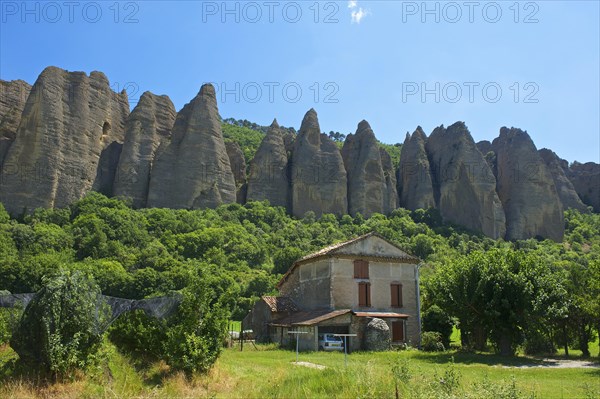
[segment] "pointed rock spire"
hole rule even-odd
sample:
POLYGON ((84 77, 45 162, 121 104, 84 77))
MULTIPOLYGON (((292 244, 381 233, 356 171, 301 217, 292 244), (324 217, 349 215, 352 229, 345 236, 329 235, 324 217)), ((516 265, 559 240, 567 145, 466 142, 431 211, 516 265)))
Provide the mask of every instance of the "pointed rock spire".
POLYGON ((202 86, 198 95, 177 114, 170 143, 158 151, 151 174, 148 199, 148 206, 191 209, 204 208, 214 208, 225 203, 234 203, 236 199, 236 186, 223 138, 214 87, 210 83, 202 86))

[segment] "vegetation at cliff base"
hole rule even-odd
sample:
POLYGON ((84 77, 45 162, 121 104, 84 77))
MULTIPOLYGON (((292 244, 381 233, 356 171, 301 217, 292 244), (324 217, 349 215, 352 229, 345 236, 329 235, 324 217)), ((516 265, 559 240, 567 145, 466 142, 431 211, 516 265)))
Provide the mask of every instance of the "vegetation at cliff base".
MULTIPOLYGON (((166 321, 152 319, 137 311, 121 316, 109 329, 107 337, 119 350, 136 357, 164 362, 166 368, 183 370, 191 374, 209 370, 219 355, 229 319, 241 320, 261 294, 274 294, 277 281, 297 258, 331 244, 374 231, 423 260, 421 269, 422 309, 427 318, 425 330, 439 331, 443 349, 448 349, 448 330, 453 327, 461 332, 462 350, 486 350, 504 353, 554 354, 560 351, 596 357, 598 349, 594 345, 600 325, 600 216, 568 210, 565 214, 566 230, 564 242, 529 240, 510 242, 491 239, 443 222, 437 211, 397 209, 388 216, 376 214, 366 220, 362 215, 337 217, 328 213, 318 218, 311 211, 299 219, 289 216, 283 208, 271 207, 266 201, 224 205, 216 209, 194 210, 147 209, 133 210, 123 201, 93 193, 65 209, 40 209, 14 220, 0 207, 0 289, 15 293, 27 293, 47 290, 49 277, 60 271, 88 276, 104 295, 135 299, 149 298, 179 292, 184 296, 181 312, 166 321)), ((0 337, 7 344, 16 326, 10 309, 0 309, 0 337)))

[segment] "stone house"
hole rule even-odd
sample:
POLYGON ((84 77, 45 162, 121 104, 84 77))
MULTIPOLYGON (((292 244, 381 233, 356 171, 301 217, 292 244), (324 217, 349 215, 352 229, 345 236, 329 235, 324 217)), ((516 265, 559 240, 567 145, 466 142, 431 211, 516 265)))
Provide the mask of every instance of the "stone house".
POLYGON ((354 239, 333 245, 299 259, 290 268, 277 285, 280 295, 276 297, 268 296, 262 297, 255 305, 244 321, 244 327, 253 328, 257 341, 278 343, 285 345, 296 339, 288 331, 302 331, 299 340, 300 350, 317 350, 319 333, 357 334, 348 340, 348 350, 369 349, 365 341, 367 324, 374 319, 383 319, 387 324, 392 344, 408 343, 414 346, 420 345, 419 259, 408 254, 389 241, 375 233, 370 233, 354 239))

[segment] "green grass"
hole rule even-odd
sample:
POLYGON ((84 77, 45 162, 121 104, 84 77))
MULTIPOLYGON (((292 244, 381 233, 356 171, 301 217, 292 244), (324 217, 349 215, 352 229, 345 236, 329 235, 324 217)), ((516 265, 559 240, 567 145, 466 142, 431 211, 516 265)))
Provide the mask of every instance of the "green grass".
POLYGON ((295 352, 277 349, 273 346, 245 346, 243 353, 237 348, 225 350, 213 369, 207 375, 198 375, 189 379, 180 373, 171 373, 163 362, 143 363, 118 352, 108 341, 104 346, 105 362, 97 369, 72 381, 50 384, 12 372, 16 355, 8 346, 0 347, 0 397, 49 398, 137 397, 142 398, 169 397, 265 398, 298 398, 363 397, 394 398, 394 379, 392 368, 394 364, 404 365, 408 382, 399 385, 402 397, 421 398, 530 398, 533 394, 537 398, 596 398, 600 391, 600 369, 554 369, 535 367, 542 364, 541 360, 522 357, 506 358, 490 354, 471 354, 455 352, 429 353, 414 351, 375 353, 355 353, 348 355, 348 367, 344 367, 344 355, 340 353, 300 353, 300 360, 326 366, 324 371, 294 365, 295 352), (455 387, 447 381, 459 381, 455 387))

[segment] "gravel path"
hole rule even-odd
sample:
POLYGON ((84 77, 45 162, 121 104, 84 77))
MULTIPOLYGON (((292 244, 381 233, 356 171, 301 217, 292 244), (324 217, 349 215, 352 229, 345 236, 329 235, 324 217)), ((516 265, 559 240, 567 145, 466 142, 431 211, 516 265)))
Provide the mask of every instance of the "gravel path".
POLYGON ((554 359, 546 358, 540 360, 544 363, 538 364, 525 365, 517 366, 502 366, 508 368, 533 368, 537 367, 544 368, 600 368, 600 363, 590 361, 580 360, 554 359))

